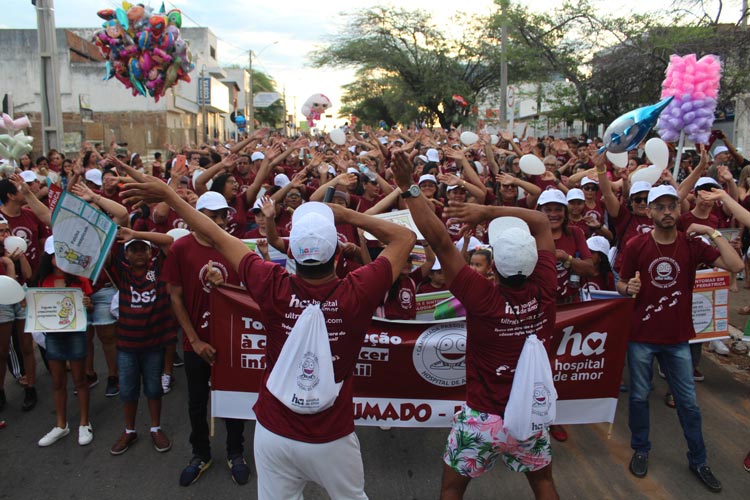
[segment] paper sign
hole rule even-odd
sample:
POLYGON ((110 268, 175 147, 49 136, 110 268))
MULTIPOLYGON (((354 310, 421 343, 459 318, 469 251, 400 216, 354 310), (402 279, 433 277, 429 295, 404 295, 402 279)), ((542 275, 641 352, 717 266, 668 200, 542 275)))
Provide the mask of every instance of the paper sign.
MULTIPOLYGON (((417 240, 424 240, 424 236, 419 231, 412 218, 410 211, 406 210, 395 211, 376 215, 373 217, 376 217, 406 227, 416 234, 417 240)), ((377 240, 377 238, 368 232, 364 233, 366 239, 373 240, 377 240)))
POLYGON ((26 296, 27 310, 25 332, 76 332, 85 331, 87 327, 87 314, 83 302, 83 294, 81 288, 28 288, 26 296))

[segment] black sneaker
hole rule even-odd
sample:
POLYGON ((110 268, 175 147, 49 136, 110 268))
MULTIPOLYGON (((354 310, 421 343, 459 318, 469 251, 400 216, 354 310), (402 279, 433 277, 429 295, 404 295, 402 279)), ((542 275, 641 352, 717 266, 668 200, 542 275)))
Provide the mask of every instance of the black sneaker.
POLYGON ((113 397, 118 395, 120 391, 119 386, 119 381, 117 376, 111 376, 107 378, 107 383, 105 393, 105 397, 113 397))
POLYGON ((693 472, 703 483, 707 488, 713 492, 720 492, 722 488, 720 481, 714 476, 709 466, 704 465, 697 468, 690 468, 693 472))
POLYGON ((194 456, 188 465, 183 470, 180 476, 179 483, 182 486, 188 486, 193 484, 198 481, 202 474, 204 472, 209 468, 212 462, 210 459, 206 461, 198 456, 194 456))
POLYGON ((630 463, 629 468, 632 474, 637 477, 644 477, 647 475, 648 467, 648 454, 640 452, 635 452, 632 457, 630 463))
POLYGON ((98 374, 95 373, 90 375, 88 373, 86 376, 87 381, 90 389, 94 388, 95 386, 99 384, 99 381, 98 374))
POLYGON ((175 352, 173 362, 173 367, 181 367, 184 365, 184 361, 180 356, 178 352, 175 352))
POLYGON ((35 387, 26 387, 25 390, 25 394, 23 403, 21 407, 22 411, 29 411, 33 409, 37 403, 37 393, 35 387))
POLYGON ((239 485, 243 485, 248 482, 250 475, 250 469, 246 461, 242 455, 237 455, 229 459, 228 457, 227 464, 231 472, 231 476, 234 482, 239 485))

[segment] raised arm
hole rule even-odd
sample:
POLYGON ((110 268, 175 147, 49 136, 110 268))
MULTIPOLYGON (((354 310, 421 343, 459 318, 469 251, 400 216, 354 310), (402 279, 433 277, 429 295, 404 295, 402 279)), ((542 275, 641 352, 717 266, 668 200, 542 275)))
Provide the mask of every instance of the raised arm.
POLYGON ((44 224, 49 227, 52 227, 50 210, 46 205, 39 200, 29 188, 25 181, 17 174, 14 174, 11 178, 17 189, 24 197, 28 206, 40 220, 44 224))
POLYGON ((599 183, 599 185, 602 195, 602 200, 609 216, 614 218, 618 215, 620 208, 620 203, 615 195, 613 191, 611 182, 606 174, 606 158, 604 154, 598 153, 594 158, 595 169, 599 183))
POLYGON ((104 197, 91 191, 84 183, 79 183, 72 186, 70 190, 73 194, 81 198, 88 203, 92 203, 98 206, 111 215, 115 223, 120 226, 129 226, 129 214, 127 208, 119 203, 104 197))

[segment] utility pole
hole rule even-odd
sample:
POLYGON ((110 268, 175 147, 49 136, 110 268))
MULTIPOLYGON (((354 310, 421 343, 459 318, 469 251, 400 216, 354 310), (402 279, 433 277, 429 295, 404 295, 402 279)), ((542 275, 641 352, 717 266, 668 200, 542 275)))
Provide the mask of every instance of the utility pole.
POLYGON ((748 12, 748 0, 742 0, 742 14, 741 25, 746 28, 747 28, 748 24, 748 17, 750 16, 750 12, 748 12))
POLYGON ((508 30, 506 18, 507 2, 503 1, 501 4, 501 15, 502 19, 501 34, 501 77, 500 86, 501 90, 500 107, 500 119, 501 129, 505 129, 507 126, 507 112, 508 108, 507 101, 508 72, 507 61, 507 38, 508 30))
POLYGON ((200 89, 200 99, 202 118, 203 138, 205 143, 209 143, 209 133, 207 117, 206 98, 208 94, 206 87, 208 83, 210 86, 210 81, 207 82, 205 78, 206 69, 206 65, 202 64, 200 80, 201 82, 200 89))
POLYGON ((282 116, 284 128, 284 134, 283 132, 284 137, 288 137, 288 130, 287 119, 288 117, 287 112, 286 93, 285 89, 285 85, 283 86, 283 90, 282 99, 284 104, 283 117, 282 116))
POLYGON ((252 62, 253 52, 251 48, 248 52, 248 61, 249 83, 249 93, 247 97, 248 101, 248 121, 247 125, 248 129, 248 134, 251 135, 255 132, 254 123, 254 117, 255 113, 254 102, 253 79, 252 68, 252 62))
POLYGON ((44 156, 51 149, 62 149, 63 139, 63 125, 60 95, 59 72, 57 57, 56 31, 54 17, 54 0, 32 0, 32 4, 37 8, 38 42, 40 61, 41 103, 42 125, 42 147, 44 156))

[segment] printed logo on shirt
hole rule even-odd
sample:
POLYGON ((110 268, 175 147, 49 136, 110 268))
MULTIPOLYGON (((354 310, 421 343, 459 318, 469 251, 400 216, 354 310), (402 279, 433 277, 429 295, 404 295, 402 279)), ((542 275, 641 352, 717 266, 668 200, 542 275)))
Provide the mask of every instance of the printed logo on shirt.
POLYGON ((12 229, 12 233, 14 236, 21 237, 26 243, 28 256, 32 261, 36 256, 36 245, 32 242, 32 238, 33 232, 29 228, 22 226, 17 226, 12 229))
POLYGON ((598 211, 594 210, 590 210, 586 212, 585 211, 584 217, 592 217, 595 221, 599 222, 600 220, 600 215, 598 211))
POLYGON ((653 314, 657 314, 666 309, 674 307, 679 304, 679 297, 683 293, 680 291, 676 291, 668 295, 661 296, 657 304, 649 304, 645 310, 645 314, 642 319, 643 322, 650 320, 653 314))
POLYGON ((130 285, 130 295, 131 299, 130 301, 131 305, 142 304, 140 303, 146 304, 151 303, 156 301, 156 290, 152 290, 140 292, 136 290, 130 285))
POLYGON ((148 270, 145 276, 148 281, 152 282, 156 282, 156 274, 154 270, 148 270))
POLYGON ((318 358, 313 352, 307 352, 303 357, 302 361, 300 364, 300 373, 297 377, 297 385, 301 390, 309 391, 316 387, 319 382, 319 378, 317 374, 319 369, 318 358))
POLYGON ((675 285, 680 271, 680 265, 672 258, 663 256, 654 260, 650 265, 648 269, 652 284, 659 288, 668 288, 675 285))
POLYGON ((189 228, 186 222, 181 218, 178 218, 173 220, 172 225, 173 228, 185 229, 189 229, 189 228))
MULTIPOLYGON (((206 278, 208 271, 208 262, 201 267, 198 274, 198 278, 202 288, 205 293, 210 293, 211 289, 208 282, 206 278)), ((222 279, 225 283, 228 279, 228 271, 226 267, 222 263, 214 261, 212 264, 214 269, 220 272, 222 276, 222 279)))
POLYGON ((411 309, 414 299, 414 295, 410 289, 401 289, 399 292, 399 298, 402 309, 411 309))
POLYGON ((444 387, 455 387, 465 385, 466 381, 466 334, 465 323, 452 322, 431 327, 423 331, 415 343, 412 357, 415 368, 422 378, 434 385, 444 387))
POLYGON ((640 234, 645 234, 650 232, 653 230, 653 226, 648 224, 640 224, 636 227, 636 231, 640 234))

